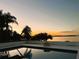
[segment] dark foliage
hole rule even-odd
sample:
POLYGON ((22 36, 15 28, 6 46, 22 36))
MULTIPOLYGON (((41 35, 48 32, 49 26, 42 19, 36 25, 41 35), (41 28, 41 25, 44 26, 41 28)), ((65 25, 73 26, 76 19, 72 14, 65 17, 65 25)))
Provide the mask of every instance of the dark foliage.
POLYGON ((52 35, 48 35, 47 33, 40 33, 38 34, 37 34, 31 38, 31 40, 42 41, 47 41, 48 39, 52 39, 52 35))
POLYGON ((3 42, 7 42, 11 41, 12 33, 13 33, 12 30, 9 29, 12 28, 9 24, 10 23, 14 23, 18 24, 16 20, 16 17, 11 15, 8 11, 8 13, 3 13, 2 9, 1 11, 0 9, 0 42, 2 43, 3 42))
POLYGON ((29 26, 25 26, 25 27, 22 31, 21 35, 23 36, 23 39, 28 40, 32 39, 31 38, 31 28, 29 26))

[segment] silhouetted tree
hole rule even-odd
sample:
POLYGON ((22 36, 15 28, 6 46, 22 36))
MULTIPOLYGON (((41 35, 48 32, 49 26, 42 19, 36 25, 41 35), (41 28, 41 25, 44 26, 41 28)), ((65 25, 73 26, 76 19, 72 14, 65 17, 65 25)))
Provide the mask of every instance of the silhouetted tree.
POLYGON ((29 26, 25 26, 24 30, 23 28, 21 35, 25 38, 23 39, 30 40, 31 38, 31 28, 29 26))
POLYGON ((6 30, 10 29, 9 28, 9 23, 14 23, 18 24, 16 20, 16 17, 11 15, 9 12, 8 13, 4 13, 4 17, 6 30))
POLYGON ((20 34, 15 31, 14 31, 12 36, 11 39, 13 41, 21 41, 22 37, 20 34))
MULTIPOLYGON (((16 17, 11 15, 8 11, 8 13, 3 13, 1 9, 0 12, 0 29, 3 29, 5 27, 7 31, 9 28, 9 23, 14 23, 18 24, 17 20, 16 22, 16 17)), ((11 26, 10 25, 10 27, 11 27, 11 26)))
POLYGON ((52 39, 52 35, 48 35, 47 33, 40 33, 38 34, 37 34, 30 39, 32 40, 43 41, 47 41, 48 39, 52 39))
POLYGON ((0 31, 3 31, 4 25, 5 27, 5 22, 3 16, 2 10, 0 10, 0 31))
POLYGON ((9 29, 9 27, 12 28, 9 24, 10 23, 14 23, 18 24, 16 20, 16 17, 11 15, 8 11, 8 13, 3 13, 1 9, 0 11, 0 42, 4 42, 9 41, 12 33, 12 30, 9 29))

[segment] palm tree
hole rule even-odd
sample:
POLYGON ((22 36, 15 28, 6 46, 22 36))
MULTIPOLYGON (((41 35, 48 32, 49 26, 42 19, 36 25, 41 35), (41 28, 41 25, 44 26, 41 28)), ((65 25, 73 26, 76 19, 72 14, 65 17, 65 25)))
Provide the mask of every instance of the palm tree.
POLYGON ((9 24, 10 23, 14 23, 18 24, 16 20, 16 17, 11 15, 8 11, 8 13, 3 13, 1 9, 0 12, 0 42, 3 42, 5 38, 5 42, 9 40, 11 36, 12 32, 13 31, 9 29, 9 27, 12 28, 9 24))
POLYGON ((31 37, 31 28, 29 26, 25 26, 23 30, 22 31, 21 35, 23 35, 23 37, 27 40, 29 40, 31 37))
POLYGON ((5 22, 3 18, 3 14, 1 9, 0 12, 0 29, 2 32, 5 25, 5 22))
POLYGON ((23 29, 21 34, 26 33, 32 34, 31 33, 31 28, 29 26, 25 26, 24 29, 23 29))
MULTIPOLYGON (((16 22, 16 17, 11 15, 8 11, 8 13, 3 13, 1 9, 0 12, 0 29, 4 30, 3 29, 5 26, 7 31, 9 28, 9 23, 14 23, 18 24, 17 20, 16 22)), ((11 26, 10 25, 10 27, 11 27, 11 26)))
POLYGON ((17 20, 16 22, 16 17, 11 15, 9 12, 8 13, 4 13, 4 17, 6 30, 10 29, 9 28, 9 23, 14 23, 18 24, 17 20))

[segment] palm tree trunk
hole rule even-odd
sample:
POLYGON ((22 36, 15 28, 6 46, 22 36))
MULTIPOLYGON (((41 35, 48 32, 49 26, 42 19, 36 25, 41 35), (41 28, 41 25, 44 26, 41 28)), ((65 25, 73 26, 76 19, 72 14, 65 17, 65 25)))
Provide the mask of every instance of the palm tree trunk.
POLYGON ((9 29, 8 22, 6 25, 6 30, 8 30, 9 29))

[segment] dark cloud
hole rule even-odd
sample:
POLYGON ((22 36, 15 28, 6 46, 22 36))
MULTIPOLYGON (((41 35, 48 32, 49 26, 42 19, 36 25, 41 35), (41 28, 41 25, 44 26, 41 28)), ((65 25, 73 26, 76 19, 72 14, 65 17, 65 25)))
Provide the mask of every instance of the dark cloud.
POLYGON ((75 35, 79 35, 79 32, 77 31, 63 31, 59 33, 64 34, 68 34, 75 35))

